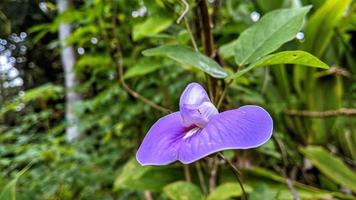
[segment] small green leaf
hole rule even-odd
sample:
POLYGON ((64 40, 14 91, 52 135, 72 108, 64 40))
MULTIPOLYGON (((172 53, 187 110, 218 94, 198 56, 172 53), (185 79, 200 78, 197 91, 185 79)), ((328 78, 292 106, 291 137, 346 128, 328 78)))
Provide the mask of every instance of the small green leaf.
POLYGON ((162 63, 157 62, 150 59, 144 59, 132 67, 129 68, 125 73, 124 78, 127 79, 145 75, 153 72, 164 66, 162 63))
POLYGON ((154 16, 147 19, 147 20, 142 23, 138 24, 133 27, 133 40, 136 41, 146 37, 150 37, 155 35, 155 34, 159 33, 167 28, 171 25, 173 21, 171 18, 162 16, 154 16))
MULTIPOLYGON (((233 197, 238 197, 242 195, 242 191, 238 183, 224 183, 211 192, 207 199, 208 200, 225 200, 230 199, 233 197)), ((251 187, 245 186, 244 187, 247 193, 248 192, 252 191, 251 187)))
POLYGON ((191 183, 183 181, 179 181, 170 184, 165 187, 164 188, 163 190, 166 195, 171 199, 174 200, 199 200, 203 199, 203 196, 199 188, 195 185, 191 183))
POLYGON ((321 61, 316 57, 309 53, 302 51, 285 51, 277 53, 265 57, 258 61, 254 64, 256 67, 280 64, 293 64, 302 65, 319 68, 326 69, 330 68, 329 67, 328 65, 321 61))
POLYGON ((332 180, 341 185, 350 189, 356 193, 356 173, 349 168, 347 166, 341 159, 334 156, 321 147, 317 146, 309 146, 300 150, 308 159, 310 159, 315 166, 317 168, 324 174, 332 180))
POLYGON ((244 65, 254 62, 266 55, 276 50, 283 44, 288 41, 292 40, 301 28, 303 24, 304 18, 307 12, 310 10, 311 6, 306 6, 308 7, 286 9, 282 9, 273 11, 267 14, 258 22, 249 28, 242 32, 236 43, 235 54, 235 60, 237 64, 244 65))
POLYGON ((150 49, 143 51, 143 55, 148 56, 165 56, 170 58, 182 64, 186 65, 190 65, 199 69, 207 73, 213 77, 218 78, 224 78, 228 75, 223 68, 216 62, 212 59, 198 52, 197 52, 190 48, 184 46, 178 45, 164 45, 156 48, 150 49))
POLYGON ((277 53, 276 53, 265 57, 243 69, 232 75, 230 78, 233 79, 237 78, 241 76, 256 67, 267 66, 271 65, 284 64, 290 64, 303 65, 311 67, 326 69, 330 68, 329 67, 328 65, 321 61, 316 57, 306 52, 302 51, 285 51, 277 53))

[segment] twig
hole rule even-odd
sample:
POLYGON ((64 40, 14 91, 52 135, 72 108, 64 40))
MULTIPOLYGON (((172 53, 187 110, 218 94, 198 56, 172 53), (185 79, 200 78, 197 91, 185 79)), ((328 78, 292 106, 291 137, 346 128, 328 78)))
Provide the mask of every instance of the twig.
POLYGON ((179 17, 176 22, 179 24, 181 21, 189 11, 189 4, 185 1, 187 0, 180 0, 181 2, 184 6, 184 10, 179 17))
POLYGON ((189 165, 183 164, 184 173, 185 179, 187 182, 192 182, 191 175, 189 167, 189 165))
POLYGON ((151 192, 147 190, 145 190, 144 193, 144 199, 147 200, 153 200, 153 198, 151 192))
POLYGON ((287 186, 292 194, 293 200, 300 200, 299 194, 298 193, 295 188, 292 180, 287 176, 287 172, 286 167, 288 163, 287 156, 287 152, 286 152, 284 143, 280 140, 274 136, 272 136, 273 141, 274 140, 278 147, 280 151, 282 156, 283 168, 275 167, 275 169, 281 173, 284 178, 286 182, 287 186))
MULTIPOLYGON (((123 62, 123 57, 121 47, 118 41, 114 48, 115 52, 114 57, 116 61, 115 64, 116 65, 119 77, 119 80, 124 89, 125 90, 131 95, 135 98, 139 99, 145 103, 146 104, 162 112, 167 113, 171 113, 172 111, 157 104, 141 95, 137 92, 130 88, 126 83, 124 79, 123 62)), ((117 25, 116 21, 117 11, 117 7, 115 6, 113 15, 112 19, 112 23, 115 36, 116 35, 115 39, 118 40, 117 33, 117 25)))
POLYGON ((269 76, 269 67, 267 67, 269 66, 265 67, 264 74, 263 85, 262 83, 261 93, 264 94, 266 90, 269 76))
POLYGON ((225 86, 223 92, 220 97, 217 104, 217 109, 219 109, 223 100, 224 100, 225 96, 226 96, 229 85, 234 81, 232 80, 230 80, 225 86))
POLYGON ((209 190, 210 192, 214 190, 216 186, 217 171, 218 163, 216 157, 211 157, 208 161, 209 173, 209 177, 208 181, 209 185, 209 190))
POLYGON ((293 200, 300 200, 300 197, 294 186, 293 181, 287 176, 286 171, 284 168, 282 171, 281 169, 282 173, 282 174, 290 191, 291 191, 292 197, 293 195, 293 200))
POLYGON ((318 78, 321 78, 327 76, 335 75, 336 76, 341 76, 349 78, 351 75, 351 73, 345 69, 341 67, 334 66, 327 70, 322 71, 316 74, 317 79, 318 78))
POLYGON ((201 167, 200 163, 199 162, 198 160, 195 164, 198 175, 200 185, 202 190, 205 195, 208 193, 205 182, 201 167))
POLYGON ((195 50, 196 51, 198 52, 199 51, 197 45, 193 34, 188 21, 187 18, 184 18, 186 28, 188 32, 193 46, 195 50))
POLYGON ((205 78, 207 83, 208 91, 208 92, 210 99, 213 103, 215 102, 215 98, 213 93, 213 89, 211 77, 207 74, 205 74, 205 78))
POLYGON ((313 117, 318 118, 322 118, 338 116, 344 115, 347 116, 356 115, 356 108, 341 108, 337 110, 318 111, 297 110, 286 110, 285 112, 287 115, 294 116, 313 117))
MULTIPOLYGON (((152 101, 141 95, 137 92, 133 90, 128 86, 124 80, 124 75, 123 68, 122 64, 117 64, 118 66, 118 70, 120 82, 125 90, 131 95, 136 98, 140 99, 142 101, 146 104, 162 112, 167 113, 171 113, 172 111, 157 104, 152 101)), ((119 60, 118 61, 117 63, 123 63, 119 60)), ((118 44, 117 47, 118 49, 118 44)), ((117 58, 119 59, 121 58, 117 58)))
POLYGON ((222 159, 227 163, 228 163, 236 177, 239 183, 240 187, 242 191, 242 199, 244 200, 248 200, 247 195, 245 191, 244 187, 242 183, 241 174, 235 165, 234 165, 226 158, 225 157, 222 153, 218 152, 220 153, 217 153, 217 156, 222 159))

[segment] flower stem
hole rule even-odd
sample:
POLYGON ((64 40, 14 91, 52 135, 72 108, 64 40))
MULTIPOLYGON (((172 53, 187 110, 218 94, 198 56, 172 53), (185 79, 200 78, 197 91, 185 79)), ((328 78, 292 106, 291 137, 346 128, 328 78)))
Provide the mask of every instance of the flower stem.
POLYGON ((195 51, 199 52, 198 47, 195 40, 194 36, 191 29, 187 18, 184 18, 184 20, 187 32, 188 32, 191 40, 191 42, 195 50, 195 51))
POLYGON ((244 188, 241 177, 241 174, 235 165, 232 164, 223 154, 219 152, 218 154, 217 152, 217 156, 222 159, 227 163, 228 163, 232 170, 235 175, 236 176, 239 183, 240 187, 242 191, 242 199, 244 200, 248 200, 247 195, 244 188))
POLYGON ((233 81, 234 80, 230 80, 225 86, 225 87, 217 103, 217 109, 219 109, 226 95, 228 88, 233 81))

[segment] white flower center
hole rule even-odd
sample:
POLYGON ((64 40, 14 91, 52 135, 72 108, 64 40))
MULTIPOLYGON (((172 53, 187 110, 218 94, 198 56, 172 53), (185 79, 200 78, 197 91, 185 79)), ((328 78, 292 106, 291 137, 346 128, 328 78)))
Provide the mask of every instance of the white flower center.
POLYGON ((193 128, 186 133, 183 138, 184 139, 186 139, 190 137, 196 133, 200 128, 198 127, 194 127, 196 128, 193 128))

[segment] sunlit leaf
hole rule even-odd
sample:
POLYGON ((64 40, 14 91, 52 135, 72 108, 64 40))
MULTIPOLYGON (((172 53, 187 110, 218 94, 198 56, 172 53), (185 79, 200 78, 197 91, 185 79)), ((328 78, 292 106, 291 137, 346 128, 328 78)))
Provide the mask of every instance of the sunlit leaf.
POLYGON ((190 48, 184 46, 178 45, 164 45, 156 48, 150 49, 143 51, 144 56, 164 56, 172 59, 182 64, 186 65, 190 65, 199 69, 203 71, 216 78, 224 78, 228 75, 223 68, 216 62, 212 59, 198 52, 197 52, 190 48))
POLYGON ((280 47, 284 43, 293 39, 301 28, 303 24, 304 18, 307 12, 310 10, 311 6, 306 6, 308 7, 285 9, 282 9, 273 11, 267 14, 258 22, 243 32, 238 39, 236 43, 235 54, 235 60, 237 64, 244 65, 251 63, 256 61, 262 57, 274 51, 280 47))
POLYGON ((202 200, 203 198, 203 196, 199 188, 195 185, 191 183, 182 181, 178 181, 170 184, 165 187, 164 188, 163 190, 166 195, 172 200, 202 200))
POLYGON ((255 187, 254 186, 254 190, 249 195, 249 199, 252 200, 258 200, 262 199, 267 200, 272 200, 276 199, 276 193, 280 192, 280 190, 271 190, 271 188, 267 185, 263 183, 261 183, 255 187))
MULTIPOLYGON (((230 199, 234 197, 238 197, 242 195, 242 190, 237 182, 233 183, 225 183, 220 185, 210 193, 207 199, 208 200, 226 200, 230 199)), ((246 191, 247 192, 249 192, 253 190, 249 187, 245 185, 244 187, 246 191)))

